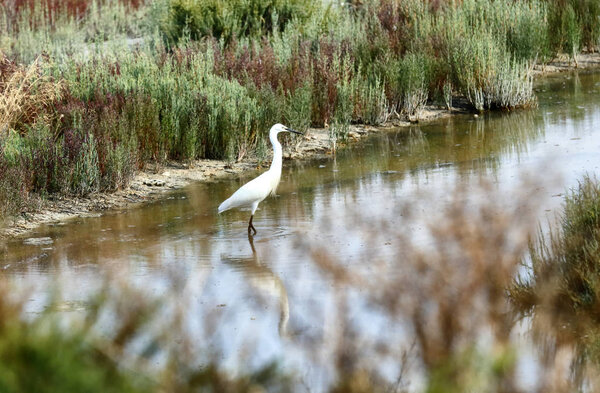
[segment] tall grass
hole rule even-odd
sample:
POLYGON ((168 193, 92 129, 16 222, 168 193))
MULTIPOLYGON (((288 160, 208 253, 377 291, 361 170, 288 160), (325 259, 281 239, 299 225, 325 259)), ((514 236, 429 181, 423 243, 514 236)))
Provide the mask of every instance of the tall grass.
POLYGON ((574 310, 585 308, 593 305, 596 297, 595 292, 598 285, 594 281, 598 275, 594 273, 600 266, 597 262, 600 255, 597 242, 600 229, 600 185, 598 181, 586 176, 575 189, 569 191, 564 200, 564 210, 559 222, 559 228, 551 230, 546 236, 541 232, 537 240, 530 245, 532 276, 532 281, 522 282, 519 286, 522 304, 532 305, 542 300, 542 294, 538 292, 538 285, 544 285, 543 279, 553 272, 560 272, 567 285, 562 287, 563 294, 557 297, 568 304, 572 304, 574 310))
POLYGON ((562 51, 572 56, 576 55, 581 48, 585 48, 590 51, 597 50, 600 40, 600 27, 598 23, 600 16, 600 5, 597 1, 591 0, 584 0, 580 1, 570 0, 555 0, 549 2, 548 26, 550 39, 550 44, 553 51, 562 51))
POLYGON ((52 105, 59 100, 62 92, 62 83, 54 80, 43 72, 37 59, 27 67, 19 66, 10 61, 3 55, 0 59, 0 112, 0 132, 6 133, 10 130, 22 132, 30 125, 38 121, 45 122, 51 121, 52 105))
POLYGON ((9 57, 28 64, 43 53, 59 60, 75 57, 86 57, 106 41, 123 41, 128 38, 142 36, 152 28, 145 22, 146 8, 142 0, 71 0, 67 1, 51 0, 9 0, 0 4, 0 49, 5 52, 9 52, 9 57))
POLYGON ((559 344, 574 342, 580 349, 581 356, 592 360, 600 365, 599 336, 598 324, 600 320, 600 184, 597 179, 586 176, 577 187, 569 191, 565 197, 563 211, 557 226, 552 226, 548 232, 540 232, 529 246, 530 261, 524 261, 528 268, 527 272, 517 279, 510 291, 513 302, 521 312, 530 313, 535 310, 536 314, 551 315, 550 320, 546 319, 541 322, 558 327, 546 333, 557 338, 559 344))
MULTIPOLYGON (((14 1, 0 5, 0 44, 1 56, 0 117, 3 128, 17 131, 27 149, 19 151, 21 162, 32 163, 31 154, 47 157, 46 180, 35 181, 34 193, 64 192, 78 194, 122 188, 136 169, 141 168, 149 161, 186 160, 205 158, 240 160, 264 146, 268 126, 279 121, 300 129, 329 126, 332 138, 345 138, 350 122, 379 125, 392 115, 417 119, 422 108, 440 95, 451 105, 452 95, 465 97, 473 110, 506 109, 535 105, 530 69, 534 61, 546 61, 558 50, 576 51, 598 37, 589 15, 597 15, 593 2, 569 3, 572 11, 559 12, 558 3, 536 0, 526 2, 475 0, 456 2, 431 2, 386 0, 339 4, 290 0, 268 2, 231 0, 225 1, 161 0, 151 1, 107 0, 58 2, 53 0, 14 1), (67 173, 66 181, 54 181, 51 173, 67 173), (83 169, 86 165, 98 165, 97 170, 83 169), (51 147, 33 146, 43 140, 51 147), (91 154, 84 158, 74 158, 79 154, 91 154)), ((0 140, 3 150, 7 148, 5 138, 0 140)), ((34 170, 28 163, 22 171, 34 170)))

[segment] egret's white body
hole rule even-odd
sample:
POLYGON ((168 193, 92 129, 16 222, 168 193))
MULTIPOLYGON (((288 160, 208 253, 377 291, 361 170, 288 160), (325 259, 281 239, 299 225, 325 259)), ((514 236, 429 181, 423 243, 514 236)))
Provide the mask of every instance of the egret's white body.
POLYGON ((218 207, 218 214, 230 209, 237 208, 249 207, 251 211, 251 216, 248 228, 249 233, 252 230, 256 231, 252 224, 252 220, 259 203, 271 194, 275 194, 278 185, 280 181, 282 166, 282 147, 277 138, 278 133, 283 132, 288 132, 301 133, 279 124, 275 124, 270 130, 269 137, 274 150, 273 159, 269 170, 263 173, 256 178, 245 184, 241 187, 218 207))

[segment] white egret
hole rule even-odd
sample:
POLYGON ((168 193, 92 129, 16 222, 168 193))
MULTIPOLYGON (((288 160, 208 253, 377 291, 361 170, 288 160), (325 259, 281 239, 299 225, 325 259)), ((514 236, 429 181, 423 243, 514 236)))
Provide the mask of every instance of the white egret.
POLYGON ((260 202, 264 200, 269 194, 275 194, 278 185, 280 180, 282 168, 282 147, 277 138, 278 133, 283 132, 290 132, 302 135, 302 133, 278 123, 272 126, 270 130, 269 137, 273 147, 274 153, 270 169, 242 186, 218 207, 218 214, 233 208, 250 207, 251 211, 251 215, 248 227, 248 234, 253 230, 255 235, 257 232, 252 223, 254 214, 260 202))

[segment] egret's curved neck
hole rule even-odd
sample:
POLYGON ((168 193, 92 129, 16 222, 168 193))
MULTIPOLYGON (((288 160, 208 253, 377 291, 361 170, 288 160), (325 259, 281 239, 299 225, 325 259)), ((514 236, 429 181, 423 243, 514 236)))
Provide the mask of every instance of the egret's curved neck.
POLYGON ((270 132, 270 140, 272 144, 274 153, 272 162, 269 170, 277 171, 281 172, 282 164, 282 147, 277 138, 277 132, 270 132))

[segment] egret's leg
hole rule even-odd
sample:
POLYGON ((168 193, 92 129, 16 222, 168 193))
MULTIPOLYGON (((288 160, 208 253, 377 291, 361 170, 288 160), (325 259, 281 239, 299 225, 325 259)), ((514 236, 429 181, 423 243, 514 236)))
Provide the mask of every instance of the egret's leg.
POLYGON ((255 228, 252 223, 253 219, 253 217, 260 201, 255 201, 251 206, 251 216, 248 227, 248 233, 250 234, 252 229, 253 233, 254 231, 254 236, 257 232, 255 228))
POLYGON ((253 214, 252 214, 249 222, 248 229, 248 234, 250 235, 252 230, 254 232, 253 234, 254 236, 257 232, 255 228, 252 223, 253 219, 253 214))

